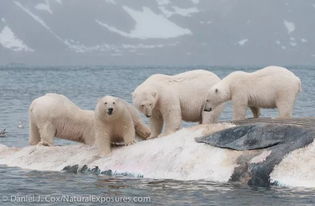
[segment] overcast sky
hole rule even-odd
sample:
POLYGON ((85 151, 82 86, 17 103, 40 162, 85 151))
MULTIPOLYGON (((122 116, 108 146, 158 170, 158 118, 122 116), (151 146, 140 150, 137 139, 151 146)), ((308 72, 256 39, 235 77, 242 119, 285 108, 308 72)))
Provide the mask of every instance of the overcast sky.
POLYGON ((269 65, 273 64, 282 65, 315 65, 315 0, 196 0, 60 0, 0 0, 0 64, 19 63, 41 65, 79 65, 83 64, 98 65, 269 65))

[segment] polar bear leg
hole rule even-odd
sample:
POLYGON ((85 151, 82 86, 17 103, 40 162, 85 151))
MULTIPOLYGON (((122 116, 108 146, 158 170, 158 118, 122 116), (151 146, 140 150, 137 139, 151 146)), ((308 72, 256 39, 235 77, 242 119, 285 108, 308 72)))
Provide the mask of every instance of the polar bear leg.
POLYGON ((151 131, 150 130, 145 124, 140 121, 136 121, 138 122, 134 122, 136 134, 141 137, 141 138, 146 139, 151 135, 151 131))
POLYGON ((276 105, 278 109, 279 113, 279 117, 278 118, 282 119, 291 118, 292 116, 292 112, 294 104, 294 97, 286 96, 288 97, 283 97, 278 99, 280 100, 277 100, 276 105))
POLYGON ((150 123, 151 133, 150 138, 154 138, 158 136, 161 133, 163 125, 163 120, 161 116, 159 115, 153 114, 151 118, 150 119, 150 123))
POLYGON ((260 108, 258 107, 252 107, 254 106, 250 107, 251 110, 254 118, 259 118, 260 114, 260 108))
POLYGON ((30 120, 29 127, 29 144, 31 145, 35 145, 39 143, 40 141, 40 134, 38 129, 35 123, 30 119, 29 122, 30 120))
POLYGON ((165 136, 177 131, 179 129, 180 129, 182 119, 181 114, 181 112, 180 108, 176 108, 175 105, 170 111, 163 114, 163 119, 165 122, 165 127, 163 132, 158 136, 165 136))
POLYGON ((237 102, 233 102, 233 120, 241 120, 246 119, 246 113, 247 105, 245 103, 238 101, 237 102))
POLYGON ((204 124, 207 124, 216 123, 218 120, 222 111, 223 111, 224 107, 224 103, 219 105, 214 109, 214 110, 210 112, 202 111, 202 122, 200 123, 204 124))
POLYGON ((122 134, 122 137, 124 141, 125 145, 129 145, 135 143, 135 129, 133 124, 127 126, 127 130, 123 132, 125 133, 122 134))
POLYGON ((110 153, 111 151, 111 143, 110 139, 111 139, 110 135, 105 131, 101 129, 100 128, 97 132, 96 130, 95 139, 95 145, 98 149, 101 156, 104 156, 110 153))
POLYGON ((49 146, 53 145, 53 139, 56 133, 56 129, 53 124, 49 123, 46 123, 39 127, 39 128, 41 139, 41 141, 37 144, 45 146, 49 146))

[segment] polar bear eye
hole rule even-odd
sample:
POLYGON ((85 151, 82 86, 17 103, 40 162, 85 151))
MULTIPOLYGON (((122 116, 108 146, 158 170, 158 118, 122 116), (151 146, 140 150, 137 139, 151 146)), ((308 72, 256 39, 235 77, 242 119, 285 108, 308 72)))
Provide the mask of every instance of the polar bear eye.
POLYGON ((112 103, 115 104, 115 102, 112 103))
POLYGON ((149 104, 149 106, 152 106, 152 104, 149 104))
POLYGON ((141 107, 144 107, 144 104, 141 104, 141 107))
POLYGON ((106 105, 107 105, 107 102, 103 103, 106 105))
POLYGON ((209 102, 209 99, 207 99, 206 102, 209 102))

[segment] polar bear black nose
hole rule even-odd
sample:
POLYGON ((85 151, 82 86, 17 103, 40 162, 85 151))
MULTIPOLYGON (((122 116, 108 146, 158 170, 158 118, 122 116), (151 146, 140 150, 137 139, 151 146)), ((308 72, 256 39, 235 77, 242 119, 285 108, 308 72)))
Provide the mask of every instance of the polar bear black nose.
POLYGON ((108 114, 111 115, 113 111, 113 108, 108 108, 108 114))
POLYGON ((213 111, 212 110, 212 108, 207 108, 209 109, 205 108, 204 111, 209 112, 213 111))

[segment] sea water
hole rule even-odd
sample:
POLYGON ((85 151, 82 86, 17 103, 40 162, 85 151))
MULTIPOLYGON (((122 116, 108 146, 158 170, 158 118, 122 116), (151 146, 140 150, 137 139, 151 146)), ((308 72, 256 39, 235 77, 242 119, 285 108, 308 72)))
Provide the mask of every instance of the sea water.
MULTIPOLYGON (((140 178, 103 176, 35 171, 0 166, 1 179, 0 184, 0 199, 8 204, 22 203, 31 205, 38 200, 42 203, 49 204, 56 202, 67 205, 72 200, 83 204, 85 200, 90 200, 88 204, 94 205, 98 203, 124 205, 142 204, 147 205, 188 205, 192 204, 197 205, 231 204, 236 205, 252 204, 259 205, 311 205, 315 204, 315 190, 302 188, 287 188, 276 186, 269 188, 259 188, 229 184, 222 184, 206 181, 182 181, 140 178), (86 199, 77 199, 81 197, 86 197, 86 199)), ((33 99, 50 92, 59 93, 66 96, 83 109, 94 109, 98 98, 107 95, 117 96, 131 102, 131 92, 150 75, 158 73, 165 74, 175 74, 195 69, 206 69, 213 72, 222 78, 234 70, 253 71, 260 67, 247 67, 243 66, 233 67, 187 66, 183 67, 165 66, 143 66, 139 67, 117 66, 68 66, 50 67, 2 66, 0 70, 0 129, 6 129, 8 137, 0 138, 0 144, 16 147, 22 147, 28 145, 28 107, 33 99)), ((294 116, 299 117, 315 116, 314 100, 315 96, 315 66, 288 66, 302 81, 303 90, 298 96, 294 111, 294 116)), ((230 120, 232 116, 231 104, 227 104, 220 120, 230 120)), ((277 110, 262 110, 262 116, 273 117, 277 115, 277 110)), ((75 143, 56 139, 55 144, 62 145, 75 143)), ((183 126, 190 126, 194 123, 183 123, 183 126)), ((252 116, 248 110, 248 117, 252 116)))

